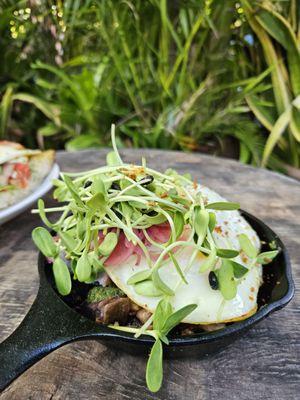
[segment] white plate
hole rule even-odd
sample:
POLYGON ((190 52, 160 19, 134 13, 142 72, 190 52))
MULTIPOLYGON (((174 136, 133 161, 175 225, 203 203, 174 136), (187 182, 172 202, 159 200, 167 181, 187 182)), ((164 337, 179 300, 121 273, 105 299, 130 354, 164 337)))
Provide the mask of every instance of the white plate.
POLYGON ((39 186, 31 193, 23 199, 17 203, 2 210, 0 210, 0 225, 13 218, 21 213, 27 209, 41 197, 49 191, 52 187, 52 180, 58 177, 59 173, 59 166, 56 164, 54 164, 51 170, 39 186))

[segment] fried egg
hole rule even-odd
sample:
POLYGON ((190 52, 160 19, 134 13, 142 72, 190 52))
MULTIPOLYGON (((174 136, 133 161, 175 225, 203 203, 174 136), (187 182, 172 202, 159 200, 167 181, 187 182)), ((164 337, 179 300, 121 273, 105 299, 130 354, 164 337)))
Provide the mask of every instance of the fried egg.
MULTIPOLYGON (((182 281, 173 265, 172 261, 165 262, 159 271, 160 279, 175 291, 175 295, 169 298, 175 311, 189 304, 197 304, 197 308, 181 322, 193 324, 205 324, 231 322, 244 319, 255 313, 257 309, 257 294, 262 281, 262 265, 250 266, 250 259, 242 252, 233 260, 250 269, 240 280, 235 298, 226 301, 219 290, 213 290, 209 283, 208 276, 209 272, 199 273, 199 268, 207 257, 199 251, 189 269, 185 271, 187 284, 182 281)), ((260 241, 256 233, 238 211, 214 211, 216 215, 216 225, 213 234, 217 248, 224 248, 241 250, 238 237, 242 233, 246 234, 258 251, 260 247, 260 241)), ((106 267, 106 271, 114 283, 136 304, 153 313, 161 297, 149 297, 136 293, 134 286, 127 283, 129 278, 137 272, 149 269, 144 256, 136 266, 136 258, 133 254, 127 261, 120 265, 106 267)), ((176 258, 182 270, 185 270, 194 250, 192 247, 185 247, 176 251, 176 258)), ((202 196, 209 202, 215 202, 226 201, 223 197, 206 187, 198 185, 197 191, 201 191, 202 196)))

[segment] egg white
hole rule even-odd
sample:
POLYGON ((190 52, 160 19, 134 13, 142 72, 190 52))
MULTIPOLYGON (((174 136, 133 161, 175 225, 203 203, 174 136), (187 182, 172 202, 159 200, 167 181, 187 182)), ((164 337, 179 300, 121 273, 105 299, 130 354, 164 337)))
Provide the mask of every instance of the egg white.
MULTIPOLYGON (((175 295, 170 300, 175 311, 189 304, 197 304, 197 308, 182 321, 186 323, 197 324, 206 324, 227 322, 243 319, 255 313, 257 306, 257 294, 262 281, 262 265, 252 267, 249 271, 241 280, 237 288, 237 295, 231 300, 225 300, 219 290, 214 290, 210 287, 208 279, 208 272, 199 273, 199 268, 206 258, 200 251, 191 266, 185 273, 188 284, 182 282, 172 262, 168 261, 159 270, 160 277, 170 288, 175 289, 175 295)), ((255 247, 259 250, 260 242, 256 233, 238 211, 214 211, 216 215, 216 228, 213 234, 216 243, 219 248, 228 248, 240 250, 238 235, 244 233, 249 237, 255 247)), ((127 281, 134 273, 148 269, 144 256, 138 265, 136 265, 136 256, 132 256, 122 265, 106 267, 107 273, 117 286, 123 290, 132 301, 153 313, 161 297, 148 297, 136 293, 133 285, 128 285, 127 281)), ((176 254, 176 258, 183 271, 186 267, 194 250, 190 247, 186 247, 179 250, 176 254)), ((226 201, 220 195, 204 186, 199 185, 197 189, 201 191, 202 195, 210 202, 226 201)), ((236 257, 235 261, 249 268, 250 260, 243 254, 236 257)))

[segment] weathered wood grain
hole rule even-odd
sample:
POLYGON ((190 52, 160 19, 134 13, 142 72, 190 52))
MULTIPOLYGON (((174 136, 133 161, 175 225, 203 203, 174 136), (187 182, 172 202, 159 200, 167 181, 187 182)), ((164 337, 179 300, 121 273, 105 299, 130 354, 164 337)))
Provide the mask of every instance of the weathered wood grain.
MULTIPOLYGON (((125 399, 152 399, 243 400, 250 399, 295 400, 300 398, 300 295, 297 289, 295 298, 286 308, 272 315, 254 328, 240 340, 220 353, 201 360, 166 360, 164 364, 164 384, 160 392, 151 395, 145 387, 144 372, 146 360, 109 349, 97 342, 87 341, 68 345, 54 352, 35 365, 9 386, 0 396, 1 400, 26 399, 106 399, 110 400, 125 399)), ((146 150, 142 151, 124 151, 124 158, 130 162, 139 161, 142 154, 146 155, 149 164, 161 170, 171 166, 181 172, 191 172, 193 176, 233 201, 239 201, 244 209, 258 216, 277 232, 286 245, 291 256, 296 287, 300 286, 300 186, 298 182, 278 174, 242 165, 234 161, 200 155, 146 150)), ((38 280, 36 263, 37 253, 30 239, 31 230, 40 223, 37 217, 27 212, 0 228, 0 341, 8 336, 20 322, 32 303, 38 288, 38 280)), ((104 165, 105 155, 103 151, 83 151, 79 153, 58 153, 58 161, 62 169, 77 171, 104 165)))

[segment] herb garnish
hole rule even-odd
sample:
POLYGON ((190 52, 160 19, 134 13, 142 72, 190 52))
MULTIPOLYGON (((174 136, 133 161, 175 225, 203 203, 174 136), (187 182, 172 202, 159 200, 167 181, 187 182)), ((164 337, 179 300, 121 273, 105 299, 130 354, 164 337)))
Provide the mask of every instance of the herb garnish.
POLYGON ((240 249, 232 248, 218 248, 214 238, 218 210, 230 212, 239 208, 239 203, 217 202, 210 203, 202 196, 200 188, 188 176, 180 175, 171 169, 162 173, 149 168, 144 159, 141 166, 124 163, 118 152, 113 124, 112 129, 112 138, 113 152, 108 153, 106 166, 79 173, 61 173, 61 180, 54 180, 54 197, 63 205, 46 209, 43 200, 38 200, 38 210, 32 211, 38 213, 46 226, 55 232, 55 241, 45 228, 39 227, 34 229, 32 236, 36 245, 44 255, 53 261, 53 271, 57 290, 62 295, 69 295, 73 280, 90 283, 95 281, 122 238, 141 250, 146 261, 148 268, 133 274, 127 282, 139 295, 157 297, 159 301, 154 313, 141 329, 112 325, 111 328, 134 333, 136 337, 142 334, 151 335, 155 341, 149 357, 146 374, 146 379, 149 389, 154 392, 160 389, 162 378, 163 343, 168 344, 167 334, 196 309, 197 304, 191 304, 174 311, 172 307, 172 298, 180 285, 187 283, 186 275, 200 251, 206 258, 200 265, 199 274, 206 274, 208 282, 212 290, 219 290, 225 300, 232 300, 236 295, 238 285, 245 274, 255 265, 268 263, 278 254, 278 250, 267 251, 259 254, 252 241, 244 234, 238 236, 241 250, 250 260, 249 269, 237 262, 240 253, 240 249), (165 263, 171 261, 180 279, 175 287, 171 287, 160 277, 160 269, 165 263), (164 224, 170 228, 170 234, 166 241, 155 241, 148 232, 149 227, 164 224), (192 249, 190 259, 184 266, 180 266, 177 260, 177 251, 187 246, 192 249), (61 213, 59 218, 53 223, 47 216, 57 212, 61 213), (150 256, 150 245, 158 250, 155 260, 150 256), (149 246, 141 239, 141 234, 147 239, 149 246))
MULTIPOLYGON (((185 318, 196 309, 197 305, 195 304, 188 305, 174 312, 171 304, 168 298, 164 297, 158 304, 152 318, 153 324, 153 330, 144 330, 143 334, 151 336, 155 339, 155 341, 152 347, 147 364, 146 373, 146 380, 148 388, 153 392, 157 392, 161 387, 163 376, 163 369, 162 365, 163 355, 163 347, 162 342, 168 344, 169 342, 167 336, 170 331, 175 327, 185 318)), ((113 329, 134 333, 139 333, 140 330, 136 328, 126 327, 115 325, 110 325, 113 329)))

